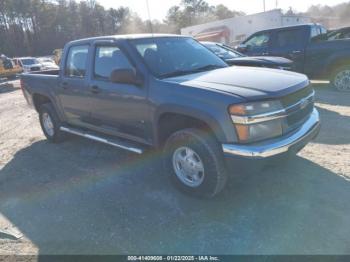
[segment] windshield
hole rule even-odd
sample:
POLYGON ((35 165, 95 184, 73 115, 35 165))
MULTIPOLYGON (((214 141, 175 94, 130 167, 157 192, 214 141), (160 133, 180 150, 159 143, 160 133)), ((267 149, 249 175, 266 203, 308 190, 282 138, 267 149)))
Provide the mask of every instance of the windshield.
POLYGON ((230 59, 241 57, 244 56, 239 53, 229 49, 229 48, 224 47, 217 44, 205 44, 208 48, 218 56, 223 59, 225 60, 230 59))
POLYGON ((227 67, 227 64, 205 47, 193 39, 192 38, 176 37, 165 37, 161 38, 155 38, 131 40, 131 43, 134 45, 138 52, 143 58, 150 70, 158 77, 167 77, 188 74, 197 72, 210 70, 218 68, 227 67))
POLYGON ((329 32, 327 36, 327 40, 334 40, 345 39, 350 38, 350 29, 346 29, 348 30, 338 30, 329 32))
POLYGON ((34 59, 21 59, 22 64, 25 65, 29 65, 38 64, 38 61, 37 60, 33 58, 34 59))

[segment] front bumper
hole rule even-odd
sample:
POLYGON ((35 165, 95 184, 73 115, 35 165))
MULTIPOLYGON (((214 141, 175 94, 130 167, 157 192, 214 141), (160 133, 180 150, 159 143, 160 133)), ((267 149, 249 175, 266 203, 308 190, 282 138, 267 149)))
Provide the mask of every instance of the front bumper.
POLYGON ((309 118, 298 131, 288 135, 281 138, 276 139, 250 145, 227 144, 223 144, 222 147, 225 155, 230 156, 235 156, 253 159, 261 159, 266 158, 285 153, 291 150, 295 149, 297 151, 303 148, 306 144, 312 140, 318 135, 320 128, 320 121, 319 112, 315 108, 309 118))

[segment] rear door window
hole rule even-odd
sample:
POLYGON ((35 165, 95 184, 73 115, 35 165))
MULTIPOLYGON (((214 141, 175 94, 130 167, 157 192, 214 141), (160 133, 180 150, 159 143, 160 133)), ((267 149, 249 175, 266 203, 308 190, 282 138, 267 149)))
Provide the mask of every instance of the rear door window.
POLYGON ((295 29, 295 30, 280 31, 276 33, 276 47, 280 48, 293 47, 299 47, 301 42, 300 40, 301 38, 300 30, 295 29))
POLYGON ((87 65, 87 61, 89 46, 87 45, 82 45, 80 46, 74 46, 69 49, 69 52, 67 58, 65 70, 65 76, 72 77, 82 78, 85 77, 86 73, 87 65))

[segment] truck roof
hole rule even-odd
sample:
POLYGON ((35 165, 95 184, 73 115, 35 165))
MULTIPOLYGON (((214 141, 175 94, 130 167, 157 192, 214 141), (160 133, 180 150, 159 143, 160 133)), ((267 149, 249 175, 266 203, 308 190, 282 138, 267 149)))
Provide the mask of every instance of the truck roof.
POLYGON ((257 33, 264 32, 274 31, 284 29, 288 29, 304 27, 320 26, 324 26, 318 23, 307 23, 305 24, 295 25, 289 26, 285 26, 279 27, 268 29, 258 31, 257 33))
POLYGON ((166 37, 188 37, 190 36, 186 36, 174 34, 126 34, 122 35, 115 35, 103 36, 87 38, 76 40, 69 42, 69 44, 80 44, 87 43, 98 40, 115 40, 122 39, 126 40, 137 39, 142 39, 166 37))

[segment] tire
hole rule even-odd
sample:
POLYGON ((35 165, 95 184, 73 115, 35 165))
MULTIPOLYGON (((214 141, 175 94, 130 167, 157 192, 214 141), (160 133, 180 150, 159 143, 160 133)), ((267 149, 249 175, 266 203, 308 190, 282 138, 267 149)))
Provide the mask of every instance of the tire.
POLYGON ((49 141, 54 143, 58 143, 63 141, 65 137, 65 135, 60 129, 61 123, 53 106, 51 103, 47 103, 40 106, 39 113, 39 118, 42 130, 44 134, 49 141), (52 127, 48 129, 48 125, 52 125, 52 127), (45 120, 50 122, 51 120, 51 123, 45 122, 45 120))
POLYGON ((181 191, 197 197, 212 198, 221 192, 225 187, 227 180, 227 171, 222 151, 220 146, 216 139, 197 129, 184 129, 173 134, 168 138, 164 147, 164 166, 166 171, 169 175, 174 185, 181 191), (192 173, 193 169, 196 174, 192 177, 180 175, 184 173, 192 173), (185 162, 185 158, 189 158, 185 162), (187 170, 191 170, 188 172, 184 172, 187 170), (200 168, 201 165, 203 169, 200 168))
POLYGON ((345 67, 338 68, 332 75, 331 79, 331 83, 332 87, 341 92, 350 92, 350 66, 343 66, 345 67))

